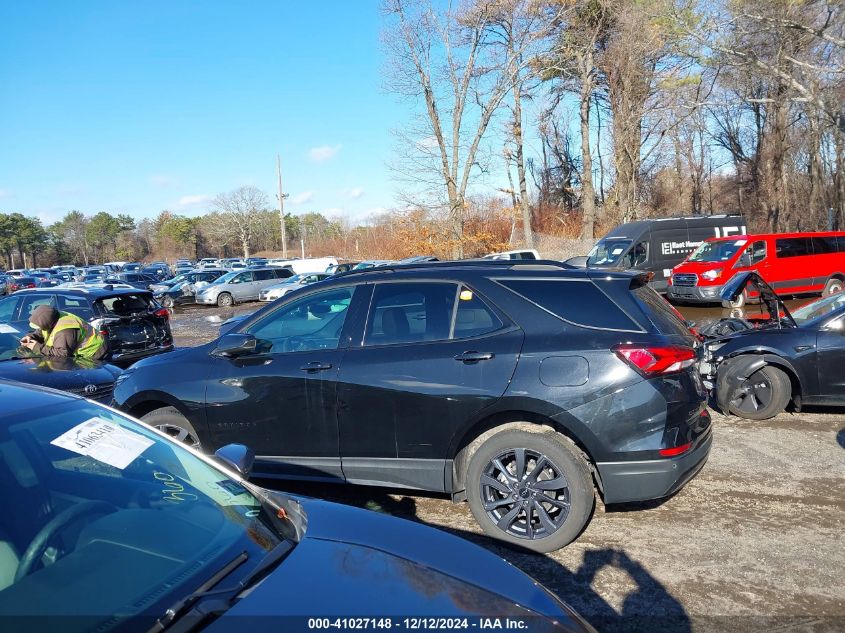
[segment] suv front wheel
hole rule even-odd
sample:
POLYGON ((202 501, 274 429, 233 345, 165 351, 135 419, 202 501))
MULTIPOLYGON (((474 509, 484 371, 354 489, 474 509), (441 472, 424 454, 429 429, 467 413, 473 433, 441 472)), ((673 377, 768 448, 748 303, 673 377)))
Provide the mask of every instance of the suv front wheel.
POLYGON ((483 530, 491 537, 538 552, 550 552, 566 546, 579 535, 590 518, 595 502, 595 495, 588 466, 584 457, 569 439, 551 430, 532 432, 515 429, 506 429, 493 435, 481 444, 470 459, 466 477, 466 492, 472 513, 483 530))
POLYGON ((140 418, 143 422, 159 430, 175 440, 197 449, 201 450, 201 444, 199 436, 194 428, 188 420, 174 407, 170 406, 154 410, 146 414, 140 418))

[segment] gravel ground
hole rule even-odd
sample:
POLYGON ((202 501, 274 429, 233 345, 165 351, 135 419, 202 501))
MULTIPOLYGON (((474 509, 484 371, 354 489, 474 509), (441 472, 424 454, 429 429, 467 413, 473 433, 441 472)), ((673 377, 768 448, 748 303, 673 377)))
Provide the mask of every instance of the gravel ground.
MULTIPOLYGON (((592 522, 576 543, 551 555, 538 555, 508 548, 482 535, 466 504, 454 504, 442 496, 399 493, 381 489, 277 483, 276 487, 382 511, 444 529, 476 542, 529 573, 583 614, 600 631, 845 631, 845 410, 821 410, 785 415, 760 423, 714 414, 714 442, 710 459, 699 475, 675 496, 661 503, 624 507, 597 507, 592 522)), ((178 346, 197 345, 214 337, 219 324, 231 316, 257 309, 256 303, 225 310, 197 307, 177 310, 171 323, 178 346)), ((694 318, 713 316, 697 308, 694 318)))

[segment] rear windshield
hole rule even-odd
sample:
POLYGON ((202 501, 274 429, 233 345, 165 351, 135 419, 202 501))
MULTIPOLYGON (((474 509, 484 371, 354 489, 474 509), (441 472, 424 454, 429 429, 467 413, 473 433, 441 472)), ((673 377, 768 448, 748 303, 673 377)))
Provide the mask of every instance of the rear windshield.
POLYGON ((612 300, 590 281, 584 281, 557 279, 499 279, 499 283, 556 316, 571 323, 582 326, 595 328, 630 331, 641 330, 612 300))
POLYGON ((149 311, 152 306, 152 300, 150 296, 141 294, 126 294, 113 297, 109 297, 98 300, 97 303, 103 313, 110 316, 125 316, 149 311))
POLYGON ((632 293, 640 306, 660 332, 666 334, 681 334, 689 337, 690 332, 686 324, 677 311, 662 297, 648 285, 642 285, 632 289, 632 293))

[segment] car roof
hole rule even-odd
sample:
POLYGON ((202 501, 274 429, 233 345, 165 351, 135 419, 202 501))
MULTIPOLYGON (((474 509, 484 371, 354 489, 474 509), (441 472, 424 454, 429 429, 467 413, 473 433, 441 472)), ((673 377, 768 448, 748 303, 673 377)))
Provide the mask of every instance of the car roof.
POLYGON ((779 239, 810 237, 845 237, 845 232, 829 231, 818 231, 816 232, 782 233, 740 234, 726 237, 713 237, 706 240, 707 242, 744 240, 751 241, 774 238, 779 239))
POLYGON ((15 293, 15 295, 44 294, 53 294, 57 293, 70 295, 87 296, 94 298, 100 298, 121 295, 145 293, 151 294, 149 291, 132 288, 114 288, 110 289, 95 287, 84 287, 70 288, 55 287, 51 288, 37 288, 22 290, 15 293))

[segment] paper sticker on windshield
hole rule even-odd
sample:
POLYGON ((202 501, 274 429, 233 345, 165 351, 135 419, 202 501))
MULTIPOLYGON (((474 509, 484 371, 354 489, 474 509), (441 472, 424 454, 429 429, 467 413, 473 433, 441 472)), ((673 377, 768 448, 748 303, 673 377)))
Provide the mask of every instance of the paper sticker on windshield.
POLYGON ((625 248, 614 248, 611 253, 613 255, 618 255, 622 253, 624 249, 625 248))
POLYGON ((216 485, 233 495, 238 495, 245 494, 247 491, 239 484, 231 480, 216 481, 216 485))
POLYGON ((148 448, 154 444, 153 440, 123 428, 117 424, 98 417, 94 417, 80 424, 53 440, 51 444, 94 459, 122 470, 138 457, 148 448))

